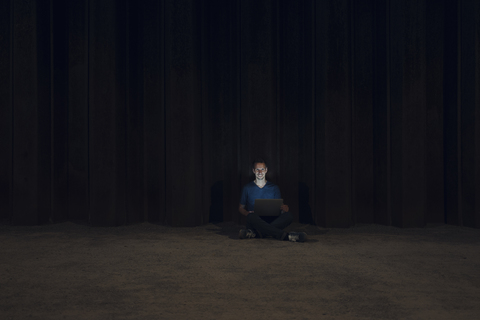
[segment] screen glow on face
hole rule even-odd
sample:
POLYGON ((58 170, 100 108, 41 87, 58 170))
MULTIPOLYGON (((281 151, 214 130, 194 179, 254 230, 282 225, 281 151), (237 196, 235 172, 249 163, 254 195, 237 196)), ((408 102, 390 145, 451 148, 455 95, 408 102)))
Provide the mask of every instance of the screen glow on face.
POLYGON ((265 163, 258 163, 255 165, 255 169, 253 169, 253 171, 258 181, 264 179, 265 175, 266 174, 268 170, 265 165, 265 163))

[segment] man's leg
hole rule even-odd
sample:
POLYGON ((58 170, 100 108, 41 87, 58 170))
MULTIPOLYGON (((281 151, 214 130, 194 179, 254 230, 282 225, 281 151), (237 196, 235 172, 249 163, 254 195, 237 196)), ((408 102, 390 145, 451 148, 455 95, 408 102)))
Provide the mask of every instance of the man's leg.
MULTIPOLYGON (((290 212, 286 212, 282 214, 270 224, 280 229, 283 229, 290 225, 293 220, 293 216, 290 212)), ((306 241, 307 237, 306 233, 302 232, 290 232, 286 238, 284 238, 284 240, 288 240, 294 242, 302 242, 306 241)))
POLYGON ((279 215, 272 223, 271 221, 271 225, 279 229, 283 229, 282 230, 289 226, 292 223, 293 219, 293 215, 289 212, 285 212, 279 215))
MULTIPOLYGON (((258 233, 260 237, 271 236, 277 239, 282 240, 288 235, 280 228, 278 228, 274 225, 268 223, 255 213, 251 213, 247 216, 246 227, 248 229, 254 229, 258 233)), ((281 220, 282 224, 279 223, 278 225, 283 225, 287 219, 288 221, 288 215, 285 220, 281 220)), ((274 222, 278 220, 277 218, 274 222)), ((289 225, 291 223, 291 219, 290 221, 289 225)))
POLYGON ((246 220, 246 224, 245 226, 247 230, 251 230, 256 234, 256 238, 263 238, 263 235, 256 231, 255 228, 255 224, 254 226, 251 222, 250 224, 248 217, 246 220))

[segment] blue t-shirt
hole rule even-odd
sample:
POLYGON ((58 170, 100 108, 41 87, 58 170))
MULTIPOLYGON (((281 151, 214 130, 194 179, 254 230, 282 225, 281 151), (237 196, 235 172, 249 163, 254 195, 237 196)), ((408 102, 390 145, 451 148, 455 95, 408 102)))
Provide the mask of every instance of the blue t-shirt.
POLYGON ((241 205, 245 205, 245 209, 248 211, 254 211, 255 199, 281 199, 281 195, 279 187, 275 184, 271 182, 267 181, 267 182, 263 188, 259 188, 253 181, 244 186, 241 197, 240 202, 241 205))

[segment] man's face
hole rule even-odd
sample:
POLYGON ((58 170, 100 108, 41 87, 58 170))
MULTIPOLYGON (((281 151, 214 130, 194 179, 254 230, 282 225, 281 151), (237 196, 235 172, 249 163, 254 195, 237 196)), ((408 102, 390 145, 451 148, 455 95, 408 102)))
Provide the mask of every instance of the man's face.
POLYGON ((265 176, 268 170, 265 165, 265 163, 256 163, 254 168, 253 171, 256 177, 257 181, 260 180, 264 180, 265 178, 265 176))

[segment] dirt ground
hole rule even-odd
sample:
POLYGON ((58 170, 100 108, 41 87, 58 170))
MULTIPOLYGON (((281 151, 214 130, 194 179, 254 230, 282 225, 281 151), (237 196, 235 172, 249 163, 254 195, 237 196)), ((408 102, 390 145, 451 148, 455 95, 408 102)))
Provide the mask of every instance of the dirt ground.
POLYGON ((309 225, 295 224, 288 229, 308 232, 310 241, 303 243, 284 242, 271 239, 236 239, 240 226, 230 223, 210 224, 194 228, 172 228, 146 223, 118 228, 96 228, 68 222, 59 224, 31 227, 0 226, 0 319, 470 319, 480 319, 480 230, 446 225, 417 229, 404 229, 375 225, 361 225, 348 229, 324 229, 309 225))

